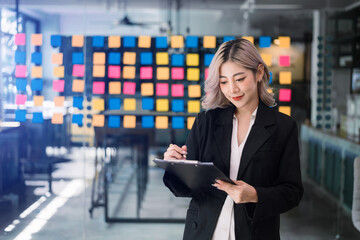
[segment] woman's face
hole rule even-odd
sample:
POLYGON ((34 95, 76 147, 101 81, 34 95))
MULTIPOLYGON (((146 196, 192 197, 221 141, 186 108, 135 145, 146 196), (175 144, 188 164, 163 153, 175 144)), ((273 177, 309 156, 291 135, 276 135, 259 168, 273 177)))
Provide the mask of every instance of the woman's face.
POLYGON ((257 106, 258 102, 258 93, 257 84, 254 73, 250 70, 243 67, 231 61, 227 61, 221 65, 219 73, 220 88, 225 97, 239 109, 250 107, 257 106))

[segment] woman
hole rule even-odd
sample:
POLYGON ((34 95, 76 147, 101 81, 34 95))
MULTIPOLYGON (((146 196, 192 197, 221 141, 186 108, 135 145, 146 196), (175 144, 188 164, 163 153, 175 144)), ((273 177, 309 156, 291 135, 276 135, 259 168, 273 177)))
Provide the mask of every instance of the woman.
POLYGON ((222 44, 214 56, 209 69, 209 76, 205 82, 205 89, 206 95, 202 100, 202 107, 208 111, 200 113, 197 117, 186 141, 186 145, 181 147, 171 144, 164 155, 164 159, 190 159, 208 162, 212 162, 237 184, 234 185, 218 180, 213 184, 214 190, 209 193, 194 193, 175 176, 167 172, 164 176, 164 184, 178 197, 192 197, 187 214, 183 240, 271 240, 280 239, 279 230, 280 214, 289 210, 298 205, 303 193, 300 168, 297 126, 292 118, 273 109, 275 102, 272 94, 268 93, 269 71, 254 45, 245 39, 236 39, 222 44))

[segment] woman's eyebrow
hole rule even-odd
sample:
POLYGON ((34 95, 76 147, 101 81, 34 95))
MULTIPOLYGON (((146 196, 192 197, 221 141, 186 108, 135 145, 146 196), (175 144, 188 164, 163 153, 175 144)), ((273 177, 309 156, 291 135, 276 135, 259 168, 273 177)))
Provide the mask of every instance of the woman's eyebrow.
MULTIPOLYGON (((232 76, 234 77, 238 75, 245 74, 245 72, 239 72, 237 73, 236 73, 232 76)), ((220 74, 219 78, 226 78, 226 76, 221 76, 220 74)))

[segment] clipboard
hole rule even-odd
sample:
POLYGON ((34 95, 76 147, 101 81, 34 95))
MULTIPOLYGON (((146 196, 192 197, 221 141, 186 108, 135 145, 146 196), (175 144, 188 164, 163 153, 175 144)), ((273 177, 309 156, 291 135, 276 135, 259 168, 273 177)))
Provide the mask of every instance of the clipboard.
POLYGON ((220 170, 211 162, 202 162, 194 160, 171 160, 155 159, 154 162, 158 167, 162 168, 166 171, 176 176, 188 187, 194 192, 205 191, 214 189, 213 185, 217 179, 234 184, 236 184, 230 179, 220 170))

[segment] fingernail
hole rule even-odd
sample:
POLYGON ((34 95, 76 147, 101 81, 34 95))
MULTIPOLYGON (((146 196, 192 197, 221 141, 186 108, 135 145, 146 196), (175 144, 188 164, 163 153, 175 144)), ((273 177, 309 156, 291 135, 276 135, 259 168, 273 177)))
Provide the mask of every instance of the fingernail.
POLYGON ((187 154, 187 152, 186 151, 182 151, 182 154, 187 154))

